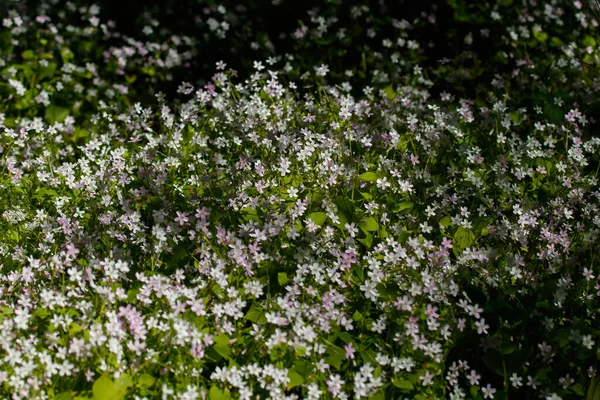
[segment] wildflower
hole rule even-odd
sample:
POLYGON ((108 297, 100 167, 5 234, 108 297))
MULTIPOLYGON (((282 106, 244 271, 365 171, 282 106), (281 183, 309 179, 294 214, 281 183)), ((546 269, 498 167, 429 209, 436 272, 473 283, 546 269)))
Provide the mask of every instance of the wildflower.
POLYGON ((258 61, 254 61, 254 63, 253 65, 256 70, 260 71, 264 69, 264 67, 262 63, 263 62, 258 61))
POLYGON ((17 95, 22 96, 26 93, 26 89, 24 85, 19 81, 13 79, 9 79, 9 85, 14 88, 17 93, 17 95))
POLYGON ((344 225, 346 229, 347 229, 350 236, 351 237, 353 238, 358 232, 358 228, 356 228, 356 224, 353 222, 349 223, 347 223, 344 225))
POLYGON ((586 335, 582 337, 582 343, 584 347, 591 350, 593 347, 595 343, 595 341, 591 339, 593 338, 592 335, 586 335))
POLYGON ((422 382, 423 387, 424 386, 427 386, 433 383, 433 376, 435 376, 428 371, 426 371, 425 374, 420 376, 419 378, 422 382))
POLYGON ((583 276, 589 281, 589 280, 593 280, 595 277, 592 270, 587 268, 584 268, 583 276))
POLYGON ((527 379, 528 380, 527 385, 533 388, 534 389, 536 389, 539 382, 534 377, 528 376, 527 379))
POLYGON ((488 334, 487 328, 488 330, 489 326, 490 325, 485 324, 485 319, 483 318, 477 321, 476 320, 475 326, 476 324, 478 334, 488 334))
POLYGON ((518 388, 522 386, 522 378, 517 375, 519 374, 513 373, 509 379, 513 387, 518 388))
POLYGON ((337 398, 345 381, 341 379, 341 376, 337 374, 332 374, 328 380, 327 381, 327 386, 328 390, 332 395, 335 398, 337 398))
POLYGON ((486 387, 484 387, 481 389, 483 393, 485 399, 492 399, 494 398, 494 394, 496 391, 496 389, 491 387, 491 385, 487 383, 486 387))
POLYGON ((325 64, 323 64, 318 67, 315 67, 317 77, 318 76, 324 77, 329 71, 329 67, 325 64))
POLYGON ((477 385, 479 384, 479 380, 481 377, 475 370, 471 370, 469 375, 466 375, 466 377, 471 385, 477 385))
POLYGON ((345 354, 345 358, 348 359, 354 359, 354 354, 356 351, 357 350, 353 347, 352 343, 348 343, 348 344, 344 346, 345 354))
POLYGON ((176 212, 177 216, 175 219, 175 221, 179 223, 181 225, 185 225, 189 220, 187 214, 188 213, 178 211, 176 212))
POLYGON ((448 237, 444 237, 442 240, 442 247, 449 249, 452 249, 452 240, 447 238, 448 237))

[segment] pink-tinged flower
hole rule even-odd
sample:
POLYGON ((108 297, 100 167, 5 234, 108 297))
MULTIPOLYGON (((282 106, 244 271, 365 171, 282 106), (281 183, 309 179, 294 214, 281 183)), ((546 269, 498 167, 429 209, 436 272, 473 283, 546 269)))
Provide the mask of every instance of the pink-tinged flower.
POLYGON ((483 393, 485 399, 492 399, 494 398, 494 394, 496 391, 496 389, 490 386, 492 385, 488 384, 485 387, 481 389, 483 393))
POLYGON ((175 221, 179 223, 181 225, 183 225, 189 221, 188 218, 187 213, 178 211, 176 212, 177 216, 175 219, 175 221))
POLYGON ((332 395, 335 398, 337 398, 345 381, 341 379, 340 375, 336 374, 332 374, 328 380, 327 381, 327 386, 328 390, 332 395))
POLYGON ((304 25, 303 26, 297 29, 294 33, 294 37, 297 39, 303 38, 306 34, 308 30, 308 27, 304 25))
POLYGON ((427 372, 423 375, 419 377, 422 381, 422 385, 425 386, 427 386, 433 383, 433 373, 432 375, 429 371, 425 371, 427 372))
POLYGON ((476 321, 475 326, 476 324, 478 334, 488 334, 487 328, 488 330, 489 326, 489 325, 486 324, 484 318, 479 319, 481 320, 476 321))
POLYGON ((428 303, 427 308, 424 312, 427 316, 428 314, 428 319, 432 319, 433 320, 438 319, 436 318, 440 316, 436 312, 438 309, 438 307, 433 307, 430 303, 429 305, 428 303))
POLYGON ((317 77, 318 76, 324 76, 329 72, 329 68, 328 65, 324 64, 323 64, 318 67, 315 67, 317 77))
POLYGON ((471 385, 478 385, 479 383, 479 379, 482 377, 474 370, 472 370, 471 369, 470 374, 466 375, 466 377, 471 385))
POLYGON ((48 22, 51 20, 48 16, 42 15, 36 17, 36 21, 39 23, 43 23, 48 22))
POLYGON ((310 123, 314 121, 316 117, 313 115, 305 115, 307 116, 303 116, 303 118, 302 118, 304 122, 310 123))
POLYGON ((200 219, 205 220, 207 219, 210 213, 210 211, 205 207, 202 208, 198 208, 197 207, 195 216, 200 219))
POLYGON ((452 247, 452 240, 445 237, 444 237, 442 241, 442 247, 449 249, 453 248, 452 247))
POLYGON ((344 346, 345 354, 345 358, 348 359, 355 359, 354 354, 356 351, 357 350, 353 347, 352 343, 348 343, 348 344, 344 346))

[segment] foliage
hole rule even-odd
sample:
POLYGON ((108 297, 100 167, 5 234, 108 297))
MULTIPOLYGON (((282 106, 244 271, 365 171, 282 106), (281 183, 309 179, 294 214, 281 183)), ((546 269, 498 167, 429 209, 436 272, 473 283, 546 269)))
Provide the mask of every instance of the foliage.
POLYGON ((340 2, 326 2, 309 10, 276 46, 261 28, 257 10, 203 2, 205 16, 196 28, 204 35, 192 36, 190 20, 181 22, 181 33, 159 28, 160 10, 149 7, 140 19, 146 39, 122 35, 111 21, 103 21, 100 7, 69 2, 59 10, 56 0, 17 5, 5 11, 0 32, 0 326, 0 394, 14 399, 237 398, 472 398, 598 399, 600 271, 596 259, 600 229, 600 138, 595 134, 598 84, 597 22, 581 2, 450 1, 429 4, 410 21, 364 2, 345 9, 340 2), (268 48, 269 56, 241 60, 242 72, 229 67, 225 56, 209 74, 180 82, 181 73, 192 77, 202 51, 221 39, 231 42, 231 54, 243 54, 250 38, 262 38, 256 49, 268 48), (176 81, 176 100, 159 91, 176 81), (243 33, 228 33, 245 20, 253 21, 243 33), (442 31, 448 43, 430 42, 442 31), (439 22, 450 9, 453 18, 439 22))

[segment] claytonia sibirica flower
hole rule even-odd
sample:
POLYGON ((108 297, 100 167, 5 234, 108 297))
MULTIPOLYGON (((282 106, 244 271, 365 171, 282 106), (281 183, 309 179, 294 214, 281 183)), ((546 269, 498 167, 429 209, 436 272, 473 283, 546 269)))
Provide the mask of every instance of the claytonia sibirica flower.
POLYGON ((600 247, 600 137, 597 131, 600 90, 600 70, 588 66, 597 62, 598 22, 580 0, 518 1, 471 15, 458 6, 449 20, 427 1, 419 3, 418 18, 402 19, 399 7, 372 1, 333 2, 310 9, 298 1, 296 14, 280 13, 278 24, 264 24, 266 11, 286 10, 293 0, 276 0, 229 7, 206 0, 193 1, 174 19, 172 6, 145 10, 128 21, 103 19, 111 13, 96 5, 40 0, 24 6, 7 4, 0 25, 0 189, 0 398, 43 399, 64 395, 57 388, 78 399, 115 386, 132 398, 205 399, 210 398, 343 399, 415 397, 464 399, 470 391, 488 400, 500 396, 561 398, 597 380, 596 311, 600 305, 600 280, 594 251, 600 247), (493 387, 489 359, 508 344, 524 357, 518 370, 508 364, 504 391, 493 387), (432 59, 441 47, 453 58, 432 59), (134 38, 118 30, 130 22, 134 38))
POLYGON ((523 385, 522 380, 521 376, 520 378, 516 373, 513 373, 509 379, 513 387, 518 388, 522 386, 523 385))
POLYGON ((348 344, 344 346, 345 354, 345 358, 348 359, 354 359, 355 349, 352 344, 353 343, 348 343, 348 344))
POLYGON ((471 369, 470 374, 466 375, 466 377, 471 385, 477 385, 479 384, 479 380, 481 377, 475 370, 472 370, 471 369))
POLYGON ((481 388, 481 390, 483 394, 484 399, 492 399, 494 398, 494 394, 496 391, 496 389, 490 386, 492 385, 488 384, 487 383, 486 387, 481 388))
POLYGON ((391 185, 387 180, 387 178, 385 177, 383 178, 377 179, 377 187, 381 189, 381 190, 385 190, 385 189, 390 187, 391 185))
POLYGON ((340 393, 341 389, 345 382, 341 379, 340 375, 336 374, 332 374, 328 380, 327 381, 327 387, 329 392, 331 393, 334 398, 338 398, 338 396, 340 393))
POLYGON ((583 346, 591 350, 593 347, 596 341, 592 340, 592 335, 584 335, 582 338, 582 342, 583 346))
POLYGON ((486 324, 484 318, 481 319, 475 322, 475 324, 477 328, 477 333, 480 334, 488 334, 487 328, 488 330, 489 326, 489 325, 486 324))
POLYGON ((358 229, 353 221, 349 223, 347 223, 343 226, 348 230, 348 234, 351 236, 349 237, 356 237, 354 236, 358 233, 358 229))
POLYGON ((318 76, 324 77, 329 71, 329 67, 327 65, 323 64, 322 63, 319 67, 315 67, 317 77, 318 76))
POLYGON ((433 382, 433 374, 432 374, 428 371, 426 371, 424 375, 420 376, 421 382, 422 380, 422 385, 425 386, 431 385, 433 382))

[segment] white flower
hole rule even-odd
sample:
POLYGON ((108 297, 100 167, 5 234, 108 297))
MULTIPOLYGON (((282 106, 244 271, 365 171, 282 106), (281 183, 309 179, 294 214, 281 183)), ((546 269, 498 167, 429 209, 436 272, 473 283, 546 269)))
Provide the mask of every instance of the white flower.
POLYGON ((377 182, 377 187, 381 189, 381 190, 385 190, 387 188, 391 186, 392 185, 388 182, 386 177, 378 179, 377 178, 376 184, 377 182))
POLYGON ((591 350, 593 347, 596 341, 592 340, 592 335, 585 335, 584 337, 583 335, 582 342, 583 346, 591 350))
POLYGON ((484 398, 489 399, 487 398, 492 399, 494 398, 494 394, 496 391, 496 389, 491 387, 490 383, 485 386, 487 387, 485 387, 481 389, 484 395, 484 398))
POLYGON ((483 318, 479 319, 481 320, 476 321, 475 326, 476 324, 478 334, 488 334, 487 328, 489 328, 489 325, 485 324, 485 319, 483 318))
POLYGON ((329 69, 327 65, 323 64, 321 66, 317 67, 315 67, 317 77, 318 76, 325 76, 329 71, 329 69))
POLYGON ((522 380, 521 376, 520 378, 516 373, 513 373, 509 379, 510 380, 513 387, 518 388, 522 386, 523 385, 522 380))
POLYGON ((350 223, 347 223, 344 225, 348 232, 351 237, 355 237, 356 233, 358 233, 358 228, 356 228, 356 226, 354 222, 350 223))
POLYGON ((24 85, 19 81, 11 79, 9 79, 9 83, 11 87, 13 87, 19 96, 23 96, 26 92, 26 89, 24 85))
POLYGON ((427 386, 433 383, 433 375, 428 371, 426 371, 426 373, 418 378, 422 380, 422 385, 425 386, 427 386))

